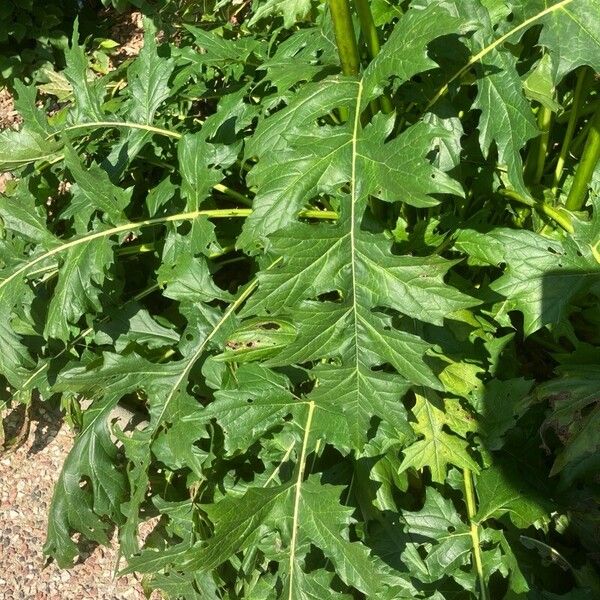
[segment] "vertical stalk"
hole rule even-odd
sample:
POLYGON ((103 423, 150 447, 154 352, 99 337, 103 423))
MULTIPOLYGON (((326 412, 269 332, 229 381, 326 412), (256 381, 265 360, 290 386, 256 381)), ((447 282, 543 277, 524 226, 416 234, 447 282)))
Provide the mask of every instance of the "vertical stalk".
POLYGON ((579 109, 582 98, 582 93, 587 76, 588 71, 586 67, 582 67, 578 74, 570 115, 554 173, 552 193, 555 197, 557 192, 571 142, 573 138, 579 114, 579 109))
POLYGON ((592 124, 590 119, 583 127, 579 133, 575 136, 571 145, 570 152, 572 156, 576 157, 580 156, 592 124))
POLYGON ((545 161, 545 155, 549 138, 549 131, 552 115, 551 111, 542 105, 540 105, 537 114, 537 124, 541 134, 531 142, 525 163, 524 174, 526 181, 533 184, 539 183, 542 177, 545 161))
MULTIPOLYGON (((373 19, 368 0, 354 0, 362 32, 370 59, 373 59, 379 52, 380 48, 380 44, 377 30, 373 19)), ((384 113, 389 114, 394 110, 390 99, 385 93, 380 99, 381 107, 384 113)))
POLYGON ((362 32, 370 59, 372 59, 378 54, 380 47, 378 35, 370 9, 368 0, 355 0, 354 3, 356 7, 362 32))
POLYGON ((552 120, 552 111, 545 106, 541 106, 538 116, 538 124, 542 133, 539 139, 537 150, 538 150, 535 170, 533 180, 534 184, 539 184, 542 178, 544 171, 546 156, 550 135, 550 131, 552 120))
POLYGON ((474 563, 480 590, 480 600, 490 600, 484 577, 480 543, 479 534, 479 524, 474 521, 476 513, 475 493, 474 491, 472 477, 470 469, 464 467, 463 472, 465 491, 465 497, 467 508, 467 512, 470 523, 470 528, 473 550, 474 563))
MULTIPOLYGON (((329 0, 329 5, 331 14, 334 33, 342 70, 345 75, 354 76, 358 75, 360 63, 360 59, 348 0, 329 0)), ((342 122, 347 121, 349 114, 348 107, 339 107, 339 117, 342 122)))
POLYGON ((341 65, 342 71, 345 75, 356 76, 359 71, 360 60, 352 20, 350 8, 348 0, 329 0, 335 38, 341 65))
POLYGON ((588 186, 591 180, 596 165, 600 157, 600 107, 598 107, 595 112, 592 118, 590 128, 580 163, 577 168, 573 182, 568 196, 566 202, 566 209, 577 211, 582 209, 585 203, 588 186))

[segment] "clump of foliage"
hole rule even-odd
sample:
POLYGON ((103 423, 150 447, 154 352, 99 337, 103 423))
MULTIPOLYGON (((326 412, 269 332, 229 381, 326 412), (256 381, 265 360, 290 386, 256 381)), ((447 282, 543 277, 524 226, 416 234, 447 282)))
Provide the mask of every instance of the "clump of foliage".
POLYGON ((0 6, 0 83, 11 82, 17 77, 28 75, 43 65, 57 62, 60 52, 67 46, 71 25, 80 8, 77 0, 58 1, 51 0, 42 4, 35 0, 3 0, 0 6))
POLYGON ((177 44, 157 43, 155 26, 147 20, 144 49, 117 86, 113 74, 92 77, 76 28, 64 72, 74 99, 49 119, 35 106, 36 88, 18 85, 18 107, 25 119, 22 131, 0 133, 0 166, 20 174, 0 203, 2 221, 0 307, 2 312, 0 368, 12 402, 59 398, 80 431, 55 489, 45 552, 63 566, 71 565, 78 552, 76 535, 105 544, 116 526, 127 570, 146 574, 146 584, 172 598, 598 598, 600 347, 598 302, 600 294, 600 97, 595 73, 600 70, 600 0, 471 0, 353 1, 267 0, 216 7, 199 26, 182 29, 177 44), (153 517, 157 526, 140 547, 138 528, 153 517), (126 407, 131 421, 115 424, 114 409, 126 407))
POLYGON ((155 3, 144 0, 50 0, 43 2, 39 0, 3 0, 0 6, 0 85, 13 85, 15 79, 24 79, 50 82, 55 90, 57 82, 52 80, 53 70, 64 68, 64 52, 68 47, 69 39, 72 34, 73 23, 76 17, 85 25, 86 32, 95 30, 96 35, 106 33, 103 26, 107 20, 107 14, 101 14, 103 7, 111 8, 121 11, 141 8, 150 13, 159 10, 188 14, 183 9, 188 7, 184 0, 155 3))

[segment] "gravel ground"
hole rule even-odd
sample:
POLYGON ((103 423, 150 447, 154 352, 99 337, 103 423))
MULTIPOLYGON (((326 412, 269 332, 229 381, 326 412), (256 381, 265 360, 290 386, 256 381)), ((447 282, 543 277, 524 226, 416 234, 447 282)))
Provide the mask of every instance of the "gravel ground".
POLYGON ((117 558, 115 548, 86 548, 80 561, 69 571, 61 570, 53 563, 44 566, 42 551, 47 523, 47 514, 54 486, 65 458, 72 445, 73 436, 57 412, 40 407, 33 412, 30 430, 26 442, 14 451, 0 456, 0 600, 142 600, 144 596, 141 586, 132 575, 115 580, 113 574, 117 558))
POLYGON ((14 104, 14 100, 9 90, 5 87, 0 87, 0 130, 6 128, 12 128, 16 129, 21 124, 22 120, 20 116, 15 109, 14 104))
MULTIPOLYGON (((0 131, 7 128, 16 128, 20 125, 21 119, 14 107, 14 100, 9 90, 5 87, 0 87, 0 131)), ((6 183, 13 177, 8 173, 0 173, 0 193, 4 192, 6 187, 6 183)))

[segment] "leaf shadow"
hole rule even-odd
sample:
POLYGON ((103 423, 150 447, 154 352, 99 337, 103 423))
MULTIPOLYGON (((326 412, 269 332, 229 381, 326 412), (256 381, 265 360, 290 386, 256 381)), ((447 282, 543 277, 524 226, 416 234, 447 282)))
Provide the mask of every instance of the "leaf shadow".
POLYGON ((57 436, 63 424, 63 415, 59 408, 49 403, 43 403, 40 401, 33 401, 31 413, 31 421, 37 423, 33 430, 33 438, 30 446, 27 452, 28 456, 33 456, 44 450, 57 436))
MULTIPOLYGON (((600 444, 588 451, 579 463, 571 463, 568 470, 556 472, 556 458, 569 443, 568 434, 563 430, 548 431, 547 420, 553 410, 552 398, 538 391, 540 384, 552 380, 556 384, 554 388, 564 401, 564 407, 577 400, 569 388, 564 365, 573 363, 573 354, 579 344, 597 344, 599 338, 597 325, 587 321, 585 306, 597 306, 600 295, 600 268, 569 269, 562 264, 562 256, 558 255, 556 267, 542 276, 537 294, 531 293, 529 300, 539 318, 535 332, 528 336, 521 335, 527 323, 521 313, 508 312, 515 329, 515 353, 508 350, 497 358, 495 377, 506 383, 526 376, 532 385, 518 390, 507 385, 501 393, 487 385, 481 406, 480 422, 483 444, 491 459, 491 466, 498 470, 506 488, 513 491, 518 499, 535 505, 547 513, 546 526, 520 529, 511 524, 508 514, 498 519, 491 519, 489 526, 502 529, 527 579, 533 578, 543 581, 543 588, 555 594, 566 594, 575 587, 587 587, 579 575, 586 568, 599 574, 600 558, 596 550, 600 536, 600 512, 598 508, 597 471, 592 468, 600 459, 600 444), (501 418, 507 419, 500 436, 488 436, 490 423, 499 423, 501 418), (596 455, 597 461, 588 461, 592 454, 596 455)), ((590 367, 600 374, 600 360, 590 367)), ((596 400, 600 402, 600 388, 596 400)))

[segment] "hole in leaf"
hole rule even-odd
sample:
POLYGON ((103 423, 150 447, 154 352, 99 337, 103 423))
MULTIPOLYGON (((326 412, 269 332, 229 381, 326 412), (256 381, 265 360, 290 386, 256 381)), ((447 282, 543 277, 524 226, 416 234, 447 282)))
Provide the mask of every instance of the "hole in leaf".
POLYGON ((186 235, 191 231, 191 227, 192 227, 190 222, 183 222, 182 224, 177 227, 177 232, 182 235, 186 235))
POLYGON ((325 302, 341 302, 342 298, 339 290, 334 290, 327 292, 323 293, 316 297, 318 301, 325 302))
POLYGON ((263 323, 258 326, 258 328, 265 330, 278 330, 282 327, 277 323, 271 322, 266 322, 268 323, 263 323))

